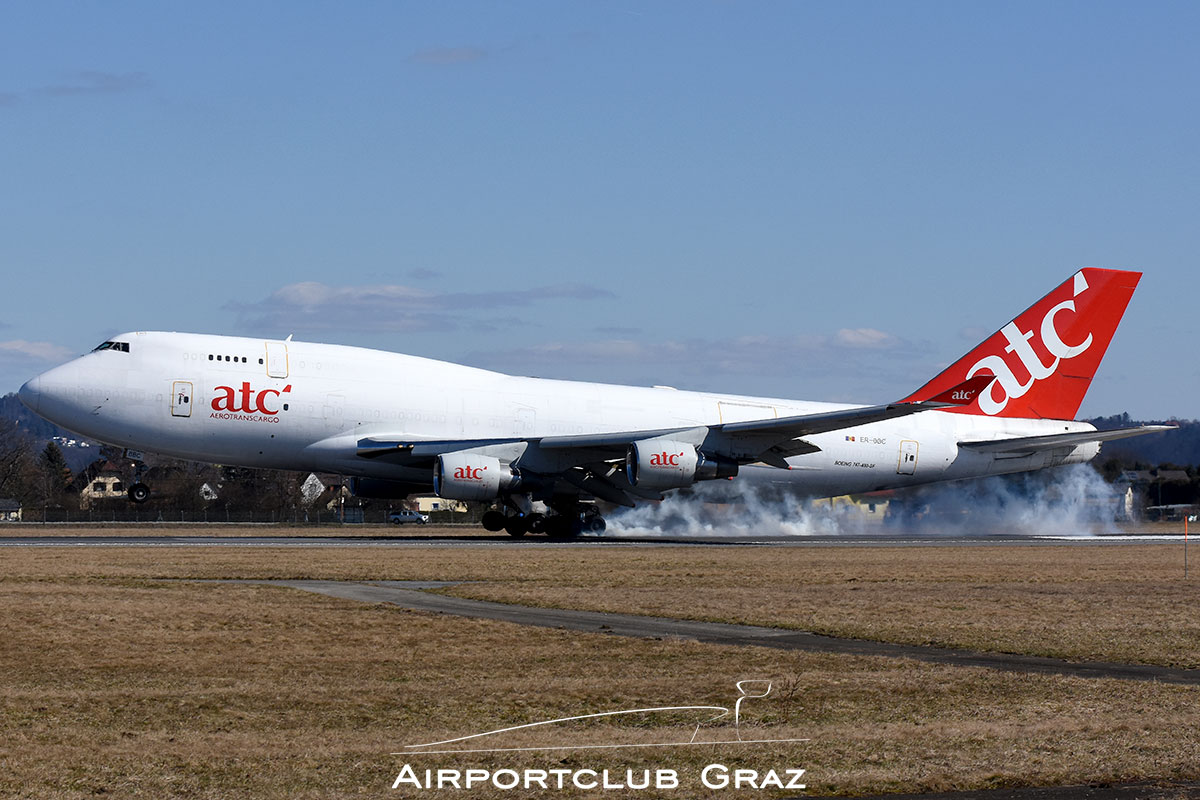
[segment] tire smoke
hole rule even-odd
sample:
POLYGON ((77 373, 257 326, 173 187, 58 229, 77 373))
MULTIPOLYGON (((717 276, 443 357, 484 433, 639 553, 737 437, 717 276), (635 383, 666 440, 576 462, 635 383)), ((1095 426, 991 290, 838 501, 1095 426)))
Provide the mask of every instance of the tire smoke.
POLYGON ((1000 476, 928 486, 859 498, 857 503, 825 499, 817 500, 752 489, 738 495, 729 495, 728 485, 699 484, 690 490, 678 492, 657 503, 646 503, 634 509, 622 509, 608 516, 608 535, 634 537, 673 537, 886 536, 1086 536, 1116 531, 1113 522, 1120 509, 1121 495, 1087 463, 1010 476, 1000 476))

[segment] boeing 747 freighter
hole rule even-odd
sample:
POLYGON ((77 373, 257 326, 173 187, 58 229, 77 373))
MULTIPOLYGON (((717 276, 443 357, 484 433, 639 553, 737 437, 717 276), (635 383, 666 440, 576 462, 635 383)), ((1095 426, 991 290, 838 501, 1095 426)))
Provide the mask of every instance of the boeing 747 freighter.
MULTIPOLYGON (((135 332, 115 337, 83 356, 27 381, 18 394, 30 409, 59 425, 110 445, 214 463, 295 470, 317 470, 352 476, 351 489, 362 496, 397 498, 430 490, 445 498, 491 502, 484 526, 519 536, 532 530, 563 538, 605 526, 593 500, 628 506, 704 481, 727 479, 738 485, 778 484, 816 498, 1082 463, 1096 456, 1101 442, 1163 429, 1149 425, 1102 432, 1074 418, 1141 276, 1137 273, 1085 267, 917 391, 893 404, 862 406, 519 377, 407 355, 338 345, 185 333, 135 332)), ((151 492, 140 480, 128 489, 131 500, 143 503, 151 492)))

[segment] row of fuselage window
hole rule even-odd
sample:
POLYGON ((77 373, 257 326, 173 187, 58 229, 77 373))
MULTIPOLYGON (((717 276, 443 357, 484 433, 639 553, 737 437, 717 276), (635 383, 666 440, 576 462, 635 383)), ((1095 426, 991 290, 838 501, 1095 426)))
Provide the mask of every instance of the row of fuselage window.
MULTIPOLYGON (((220 361, 238 363, 248 363, 248 359, 245 357, 241 357, 225 355, 224 356, 220 355, 208 354, 208 361, 220 361)), ((259 358, 257 363, 261 365, 264 364, 264 359, 260 358, 259 358)))

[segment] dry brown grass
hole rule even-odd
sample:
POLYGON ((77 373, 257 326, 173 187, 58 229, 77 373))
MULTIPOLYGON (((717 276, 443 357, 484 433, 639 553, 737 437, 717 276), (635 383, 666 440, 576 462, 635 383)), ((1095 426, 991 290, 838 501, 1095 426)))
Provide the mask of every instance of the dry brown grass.
POLYGON ((1179 547, 1152 544, 1111 546, 961 547, 873 547, 669 550, 588 553, 556 563, 553 569, 520 572, 509 578, 447 589, 455 595, 511 602, 780 626, 854 638, 1085 659, 1200 667, 1200 614, 1194 613, 1200 576, 1184 582, 1179 547))
POLYGON ((529 604, 779 626, 857 638, 1083 659, 1200 667, 1200 615, 1190 612, 1196 605, 1199 575, 1183 582, 1180 547, 1166 544, 1041 546, 899 547, 613 547, 551 549, 517 546, 477 549, 431 547, 319 549, 173 548, 169 550, 37 549, 4 552, 7 575, 111 578, 117 576, 232 578, 431 579, 477 582, 445 590, 460 596, 529 604))
MULTIPOLYGON (((970 788, 994 785, 1200 777, 1194 755, 1200 742, 1200 688, 959 669, 892 659, 800 654, 669 641, 642 641, 428 615, 256 585, 161 582, 150 576, 257 574, 327 577, 373 571, 372 577, 449 577, 456 571, 491 576, 516 565, 495 553, 431 551, 36 550, 5 553, 0 573, 0 795, 15 797, 341 798, 385 794, 404 760, 418 767, 677 768, 686 788, 669 796, 707 797, 695 775, 711 761, 752 768, 804 766, 813 795, 970 788), (751 735, 812 738, 807 744, 397 758, 388 754, 407 743, 566 715, 662 704, 731 704, 734 680, 768 678, 777 685, 773 697, 745 707, 751 735)), ((644 720, 573 728, 550 739, 553 743, 676 741, 691 734, 687 725, 644 720)), ((563 569, 578 551, 526 552, 523 574, 563 569)), ((641 566, 660 581, 671 579, 670 558, 656 552, 621 563, 625 580, 641 566)), ((510 797, 524 794, 489 790, 460 796, 510 797)))

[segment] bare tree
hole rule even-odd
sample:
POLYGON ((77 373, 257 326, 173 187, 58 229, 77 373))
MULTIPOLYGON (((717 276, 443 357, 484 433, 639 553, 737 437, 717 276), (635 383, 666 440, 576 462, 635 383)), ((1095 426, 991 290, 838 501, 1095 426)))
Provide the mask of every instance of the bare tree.
POLYGON ((32 456, 32 443, 13 421, 0 418, 0 497, 22 498, 29 490, 34 467, 32 456))

